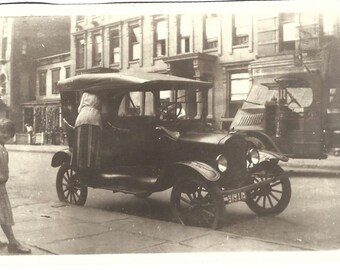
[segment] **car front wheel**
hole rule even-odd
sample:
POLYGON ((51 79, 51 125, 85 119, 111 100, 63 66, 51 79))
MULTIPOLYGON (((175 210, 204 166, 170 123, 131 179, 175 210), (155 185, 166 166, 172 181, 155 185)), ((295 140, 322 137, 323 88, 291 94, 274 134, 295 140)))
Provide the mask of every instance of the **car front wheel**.
POLYGON ((56 184, 56 188, 58 197, 60 201, 65 202, 76 205, 83 206, 87 200, 88 189, 80 180, 77 173, 67 164, 65 164, 60 167, 57 175, 56 184))
MULTIPOLYGON (((291 187, 289 178, 280 178, 278 180, 253 190, 247 193, 247 198, 246 202, 249 208, 258 215, 263 216, 272 215, 276 215, 284 211, 288 205, 290 201, 291 195, 291 187)), ((254 174, 252 178, 253 183, 257 183, 265 180, 272 175, 273 176, 277 175, 283 172, 283 170, 280 166, 276 165, 267 170, 263 175, 258 174, 254 174)))
POLYGON ((186 177, 188 178, 183 178, 176 182, 171 193, 171 206, 174 217, 176 221, 184 225, 206 227, 216 229, 223 225, 225 217, 225 206, 223 197, 219 188, 214 182, 209 182, 205 179, 192 177, 186 177))

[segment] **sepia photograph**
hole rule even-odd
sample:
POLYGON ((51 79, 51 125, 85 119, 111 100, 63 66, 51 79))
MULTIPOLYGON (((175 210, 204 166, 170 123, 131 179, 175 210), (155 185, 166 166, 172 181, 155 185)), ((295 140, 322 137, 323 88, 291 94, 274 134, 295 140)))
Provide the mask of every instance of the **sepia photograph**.
POLYGON ((192 267, 203 268, 205 264, 227 267, 260 267, 264 264, 281 269, 308 262, 312 266, 328 265, 334 269, 340 262, 340 138, 340 1, 131 1, 67 3, 62 1, 38 2, 8 2, 0 5, 0 267, 22 267, 38 269, 69 267, 88 269, 119 265, 151 265, 172 269, 189 262, 192 267))

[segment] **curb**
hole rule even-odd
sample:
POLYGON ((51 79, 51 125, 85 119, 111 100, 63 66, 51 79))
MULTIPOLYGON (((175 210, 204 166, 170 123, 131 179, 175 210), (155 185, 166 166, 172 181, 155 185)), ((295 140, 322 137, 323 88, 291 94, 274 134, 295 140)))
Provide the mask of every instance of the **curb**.
POLYGON ((27 152, 31 152, 50 153, 55 153, 64 149, 67 149, 68 147, 64 145, 23 145, 7 144, 5 148, 9 151, 27 152))
MULTIPOLYGON (((286 169, 290 169, 294 170, 299 169, 305 169, 322 171, 327 170, 338 172, 340 172, 340 157, 334 156, 330 156, 326 159, 291 159, 287 162, 280 162, 279 165, 286 169)), ((11 151, 26 152, 47 153, 51 153, 53 154, 57 152, 69 148, 65 145, 29 145, 9 144, 6 145, 7 150, 11 151)))

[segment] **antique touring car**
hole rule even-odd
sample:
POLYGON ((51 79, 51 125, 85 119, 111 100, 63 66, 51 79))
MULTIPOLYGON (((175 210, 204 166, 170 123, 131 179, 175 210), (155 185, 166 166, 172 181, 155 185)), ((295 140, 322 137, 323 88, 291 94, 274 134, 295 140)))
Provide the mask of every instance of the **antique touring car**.
POLYGON ((340 40, 334 40, 324 47, 321 53, 321 64, 318 69, 310 70, 305 64, 305 71, 290 73, 279 76, 275 79, 261 78, 253 85, 247 98, 242 107, 237 113, 231 124, 230 129, 245 137, 259 148, 271 150, 292 158, 300 158, 321 159, 326 158, 328 153, 340 154, 340 44, 340 40))
POLYGON ((217 130, 207 121, 208 103, 208 91, 211 87, 210 83, 161 74, 136 72, 131 74, 123 73, 83 74, 69 78, 58 83, 60 91, 63 117, 70 126, 74 125, 81 93, 85 91, 95 93, 100 97, 106 110, 103 126, 101 158, 102 169, 80 179, 77 169, 70 166, 74 132, 72 128, 68 128, 69 149, 55 153, 52 162, 53 167, 60 167, 55 181, 59 200, 77 205, 84 205, 87 197, 88 187, 104 189, 143 197, 172 188, 171 197, 171 207, 174 219, 182 224, 215 228, 222 226, 225 219, 225 205, 239 201, 245 201, 250 209, 259 215, 279 214, 286 208, 290 200, 291 190, 289 178, 290 172, 284 172, 278 164, 279 160, 288 160, 283 155, 267 151, 258 151, 254 145, 238 135, 217 130), (200 100, 196 101, 196 96, 200 96, 200 100))

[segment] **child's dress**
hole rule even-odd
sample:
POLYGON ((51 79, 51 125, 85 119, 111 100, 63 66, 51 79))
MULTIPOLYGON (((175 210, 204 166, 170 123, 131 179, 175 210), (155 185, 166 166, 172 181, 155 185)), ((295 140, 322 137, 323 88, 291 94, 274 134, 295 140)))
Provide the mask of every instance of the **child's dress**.
POLYGON ((14 225, 14 221, 13 217, 12 210, 7 192, 6 187, 6 183, 8 179, 9 175, 8 161, 9 161, 8 157, 8 153, 6 149, 3 145, 0 145, 0 224, 9 225, 14 225))

